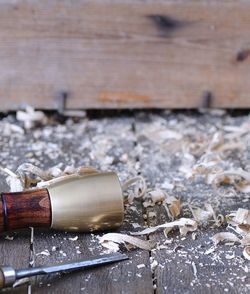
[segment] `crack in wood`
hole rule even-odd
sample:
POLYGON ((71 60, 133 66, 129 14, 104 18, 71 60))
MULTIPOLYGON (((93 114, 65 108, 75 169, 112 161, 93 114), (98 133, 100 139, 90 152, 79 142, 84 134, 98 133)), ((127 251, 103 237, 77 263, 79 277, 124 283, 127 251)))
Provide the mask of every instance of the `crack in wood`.
POLYGON ((172 32, 185 26, 186 26, 187 22, 176 19, 167 15, 155 14, 151 14, 146 17, 150 18, 160 32, 160 36, 165 37, 169 37, 172 32))

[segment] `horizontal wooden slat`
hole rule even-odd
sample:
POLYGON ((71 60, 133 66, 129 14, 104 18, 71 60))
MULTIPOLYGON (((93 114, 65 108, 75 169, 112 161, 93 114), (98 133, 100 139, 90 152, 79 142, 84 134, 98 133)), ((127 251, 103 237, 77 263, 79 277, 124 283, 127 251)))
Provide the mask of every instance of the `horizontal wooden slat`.
POLYGON ((18 0, 14 1, 0 0, 0 110, 14 109, 26 103, 41 108, 57 108, 65 92, 68 98, 66 104, 67 108, 152 108, 189 108, 205 106, 220 107, 250 107, 250 1, 153 1, 124 1, 96 1, 64 1, 56 0, 30 1, 18 0))

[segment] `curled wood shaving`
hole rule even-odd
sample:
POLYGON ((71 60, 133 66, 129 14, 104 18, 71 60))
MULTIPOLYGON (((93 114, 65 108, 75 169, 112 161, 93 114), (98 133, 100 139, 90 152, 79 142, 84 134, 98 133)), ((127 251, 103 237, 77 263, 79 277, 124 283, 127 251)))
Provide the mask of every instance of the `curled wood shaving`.
POLYGON ((146 182, 144 178, 141 176, 137 176, 130 179, 129 179, 122 184, 122 188, 123 192, 124 192, 130 188, 133 187, 135 188, 131 191, 130 191, 126 200, 126 202, 131 203, 133 202, 134 198, 140 198, 144 196, 146 192, 147 188, 146 182))
POLYGON ((161 202, 165 200, 166 196, 166 195, 163 190, 157 189, 158 190, 153 190, 148 192, 147 197, 148 198, 149 198, 152 204, 152 206, 159 202, 161 202))
POLYGON ((250 247, 250 233, 248 233, 248 234, 244 236, 241 240, 241 244, 244 246, 248 246, 249 245, 250 247))
POLYGON ((218 131, 220 132, 216 132, 212 138, 211 142, 210 142, 207 150, 207 154, 209 152, 218 152, 218 153, 227 151, 231 150, 244 149, 245 147, 245 145, 241 142, 237 142, 230 140, 229 142, 225 142, 225 137, 223 133, 224 132, 218 131))
POLYGON ((242 235, 243 236, 247 234, 250 234, 250 210, 240 208, 235 212, 233 212, 226 216, 226 217, 228 223, 236 228, 236 232, 242 235))
POLYGON ((99 172, 95 168, 91 167, 80 167, 76 168, 69 166, 65 167, 62 171, 58 166, 52 167, 45 171, 29 163, 24 163, 18 167, 15 173, 6 168, 0 168, 0 170, 9 175, 6 179, 7 184, 10 186, 10 192, 16 192, 23 191, 35 187, 40 188, 47 187, 58 182, 65 180, 69 178, 81 176, 99 172))
POLYGON ((236 211, 235 216, 234 218, 233 216, 233 221, 238 224, 249 225, 250 225, 250 210, 245 209, 241 208, 240 208, 236 211))
POLYGON ((212 238, 212 240, 216 246, 218 244, 221 242, 228 241, 235 243, 235 242, 240 243, 241 243, 239 238, 234 234, 229 232, 222 232, 215 234, 212 238))
POLYGON ((211 205, 206 203, 205 205, 205 209, 203 209, 189 205, 189 208, 194 218, 199 224, 203 225, 207 225, 209 221, 211 221, 212 220, 215 224, 217 226, 221 226, 224 221, 224 217, 220 214, 217 216, 212 206, 211 205))
POLYGON ((176 219, 180 214, 181 210, 181 204, 180 200, 172 196, 168 196, 163 203, 164 207, 166 210, 168 217, 172 220, 176 219))
POLYGON ((14 240, 14 236, 12 236, 6 235, 5 238, 6 240, 13 241, 14 240))
POLYGON ((211 181, 212 184, 220 185, 221 184, 233 184, 237 190, 242 191, 240 192, 246 193, 250 192, 250 173, 241 169, 237 169, 239 170, 234 170, 224 171, 220 173, 214 175, 211 181))
POLYGON ((137 247, 145 250, 149 250, 153 249, 156 245, 156 243, 152 241, 148 240, 147 241, 124 234, 116 233, 108 233, 99 238, 99 242, 102 246, 107 248, 113 251, 118 251, 119 249, 119 244, 123 244, 124 245, 129 244, 135 247, 137 247))
POLYGON ((202 209, 198 207, 196 207, 189 205, 189 208, 195 220, 199 223, 204 224, 202 223, 207 223, 207 221, 213 217, 213 209, 211 209, 211 206, 207 207, 207 209, 202 209))
POLYGON ((178 227, 181 235, 185 235, 190 231, 195 231, 197 228, 197 222, 194 220, 186 218, 181 218, 181 219, 171 222, 148 228, 145 229, 145 230, 138 232, 131 232, 132 235, 144 235, 153 233, 160 229, 169 229, 168 233, 169 232, 176 227, 178 227))
POLYGON ((78 236, 74 236, 76 237, 69 237, 68 240, 73 241, 74 241, 78 240, 78 236))
POLYGON ((135 198, 141 198, 143 202, 144 207, 154 206, 157 204, 163 204, 166 210, 168 217, 172 220, 176 218, 176 217, 180 215, 181 205, 180 200, 168 194, 164 191, 160 189, 148 189, 145 179, 141 176, 137 176, 130 179, 123 183, 122 188, 123 192, 126 192, 129 188, 134 187, 133 191, 130 191, 127 197, 125 195, 125 203, 133 203, 135 198))
POLYGON ((18 120, 23 122, 25 129, 30 129, 38 124, 39 124, 43 125, 47 123, 47 118, 45 114, 41 111, 35 111, 33 107, 29 106, 27 106, 25 110, 26 111, 20 111, 22 110, 17 111, 16 117, 17 119, 18 120))
POLYGON ((42 255, 46 256, 50 256, 50 252, 46 249, 45 250, 36 254, 37 256, 42 255))
POLYGON ((250 261, 250 246, 246 246, 248 247, 245 247, 243 251, 243 255, 246 259, 250 261))
POLYGON ((212 238, 213 241, 215 245, 219 244, 221 242, 227 241, 241 244, 242 246, 246 246, 243 251, 243 255, 246 259, 250 259, 249 253, 250 253, 250 220, 250 211, 246 209, 240 208, 235 212, 233 212, 226 216, 227 222, 232 226, 231 229, 235 226, 235 232, 239 234, 239 237, 237 236, 233 233, 227 232, 223 232, 215 234, 212 238))
POLYGON ((219 132, 214 133, 214 134, 210 142, 208 143, 207 152, 211 151, 216 150, 224 144, 224 138, 223 133, 219 131, 219 132))

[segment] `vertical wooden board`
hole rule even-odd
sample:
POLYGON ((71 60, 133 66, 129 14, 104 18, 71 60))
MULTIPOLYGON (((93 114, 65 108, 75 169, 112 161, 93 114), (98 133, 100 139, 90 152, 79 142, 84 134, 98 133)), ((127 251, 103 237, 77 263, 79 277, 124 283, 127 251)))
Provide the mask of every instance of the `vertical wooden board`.
MULTIPOLYGON (((185 134, 188 129, 193 128, 197 133, 203 134, 208 137, 211 127, 219 127, 228 124, 240 125, 240 120, 228 117, 218 118, 207 115, 202 117, 170 114, 154 115, 143 114, 138 116, 136 120, 136 130, 138 146, 140 153, 139 157, 141 172, 153 186, 163 187, 165 181, 177 184, 173 191, 168 191, 169 194, 180 198, 186 210, 188 203, 194 203, 202 208, 205 202, 211 203, 221 213, 227 213, 240 207, 249 208, 249 199, 247 195, 242 195, 223 197, 222 188, 214 190, 203 182, 186 180, 180 169, 185 159, 182 150, 182 144, 177 140, 171 140, 168 136, 176 137, 180 134, 185 134)), ((156 260, 159 264, 153 272, 157 293, 222 293, 226 292, 235 293, 248 293, 247 283, 242 283, 246 278, 249 267, 242 257, 242 248, 228 247, 222 244, 211 254, 204 253, 213 246, 211 239, 215 232, 224 231, 225 227, 218 230, 199 230, 194 241, 191 237, 191 233, 184 237, 180 236, 177 231, 169 235, 173 240, 172 244, 167 245, 167 249, 151 251, 152 260, 156 260), (235 256, 232 260, 231 256, 235 256)), ((165 211, 162 206, 157 206, 147 209, 148 213, 152 211, 156 212, 156 218, 148 219, 148 224, 152 226, 169 221, 165 211)), ((236 155, 229 159, 236 165, 242 166, 242 160, 250 155, 247 148, 241 161, 236 155)), ((162 232, 151 234, 150 238, 163 244, 166 239, 162 232)), ((190 213, 183 211, 182 216, 191 217, 190 213)), ((243 117, 241 122, 248 119, 243 117)))
POLYGON ((212 99, 209 103, 213 107, 249 107, 249 28, 250 18, 248 13, 250 6, 249 1, 177 1, 171 0, 129 1, 95 0, 90 2, 82 0, 67 2, 58 0, 30 1, 12 1, 0 0, 0 55, 2 62, 0 72, 0 85, 1 109, 15 109, 24 104, 31 104, 37 107, 46 109, 57 108, 57 101, 66 91, 68 95, 67 108, 164 108, 168 107, 179 108, 196 108, 202 106, 204 94, 208 91, 212 94, 212 99))
MULTIPOLYGON (((66 165, 70 163, 75 166, 84 165, 91 165, 102 170, 115 170, 119 174, 121 180, 125 180, 129 176, 133 175, 133 171, 135 164, 135 159, 133 154, 134 138, 132 130, 132 119, 117 119, 104 119, 88 120, 78 125, 66 125, 61 132, 61 139, 57 138, 55 128, 52 127, 55 140, 60 147, 59 153, 62 152, 61 162, 66 165)), ((149 253, 144 251, 137 250, 128 252, 130 260, 101 268, 59 276, 55 275, 39 278, 34 281, 33 290, 37 293, 43 293, 47 291, 54 293, 100 293, 106 292, 113 293, 134 293, 135 291, 139 293, 152 293, 152 286, 151 273, 149 267, 149 253), (137 265, 143 263, 147 266, 142 269, 138 269, 137 265)), ((104 248, 98 243, 98 237, 102 234, 77 234, 61 232, 35 230, 34 246, 36 254, 35 261, 36 265, 51 264, 66 261, 90 257, 105 252, 104 248), (47 249, 50 255, 38 254, 47 249), (76 236, 77 240, 73 241, 76 236)), ((140 203, 135 211, 127 207, 126 210, 124 225, 120 228, 119 232, 127 233, 133 228, 130 222, 135 222, 143 226, 144 222, 142 216, 140 203)), ((40 137, 40 142, 47 142, 46 138, 40 137)), ((46 165, 49 165, 47 160, 46 165)))

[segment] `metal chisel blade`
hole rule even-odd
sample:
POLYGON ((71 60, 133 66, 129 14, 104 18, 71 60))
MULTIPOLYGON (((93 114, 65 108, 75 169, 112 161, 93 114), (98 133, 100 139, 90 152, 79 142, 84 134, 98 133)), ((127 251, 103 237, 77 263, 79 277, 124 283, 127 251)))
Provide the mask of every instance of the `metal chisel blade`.
POLYGON ((97 257, 94 257, 79 261, 77 261, 61 264, 50 266, 38 267, 26 269, 17 270, 16 273, 17 278, 28 277, 36 275, 50 274, 52 273, 66 271, 70 271, 80 269, 85 269, 111 263, 128 259, 128 256, 124 254, 117 253, 115 254, 111 254, 101 255, 97 257))

